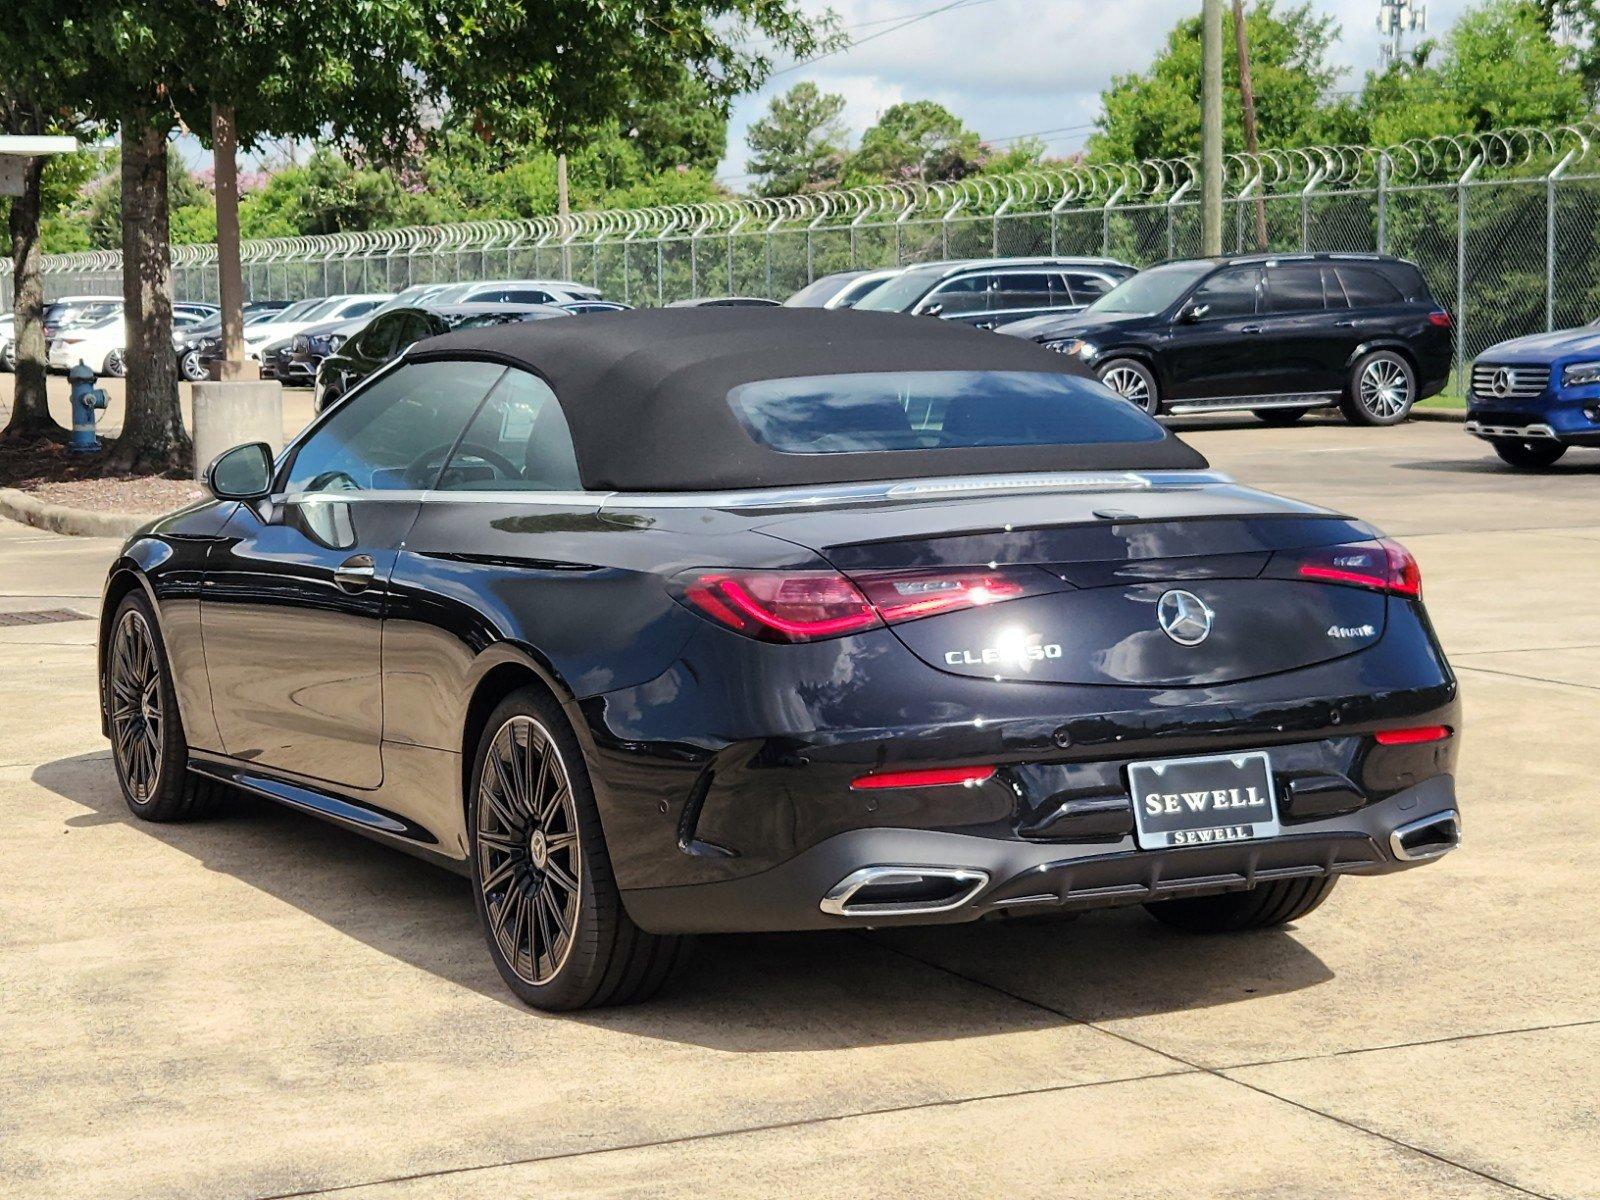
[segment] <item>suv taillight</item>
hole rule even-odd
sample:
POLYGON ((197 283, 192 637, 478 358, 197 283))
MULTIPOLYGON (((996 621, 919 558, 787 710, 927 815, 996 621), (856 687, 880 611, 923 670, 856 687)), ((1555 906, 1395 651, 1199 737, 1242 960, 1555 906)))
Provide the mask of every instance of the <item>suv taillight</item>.
POLYGON ((1439 308, 1429 314, 1429 322, 1432 326, 1444 328, 1453 328, 1453 320, 1449 312, 1439 308))
POLYGON ((851 578, 837 572, 738 569, 691 571, 675 577, 670 586, 673 595, 703 616, 744 635, 772 642, 808 642, 1013 599, 1047 590, 1053 578, 1033 567, 866 572, 851 578))

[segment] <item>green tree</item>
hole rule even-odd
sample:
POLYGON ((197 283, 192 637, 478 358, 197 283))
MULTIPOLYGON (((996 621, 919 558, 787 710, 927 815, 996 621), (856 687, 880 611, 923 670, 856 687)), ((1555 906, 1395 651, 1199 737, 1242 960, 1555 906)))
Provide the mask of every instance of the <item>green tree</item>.
POLYGON ((758 181, 754 190, 762 196, 781 196, 832 186, 839 181, 846 155, 846 131, 841 119, 846 102, 842 96, 823 92, 808 80, 771 99, 765 116, 752 123, 747 132, 747 143, 751 151, 745 167, 758 181))
POLYGON ((1571 35, 1571 44, 1568 52, 1571 63, 1582 79, 1591 102, 1600 97, 1600 0, 1534 0, 1541 24, 1547 32, 1553 34, 1563 29, 1571 35))
MULTIPOLYGON (((1310 2, 1281 8, 1272 0, 1257 0, 1245 15, 1261 145, 1288 146, 1347 141, 1360 134, 1353 103, 1330 95, 1343 72, 1329 62, 1329 52, 1342 31, 1333 19, 1316 15, 1310 2)), ((1087 149, 1093 161, 1121 161, 1198 153, 1200 146, 1201 19, 1197 16, 1180 20, 1169 35, 1165 48, 1146 71, 1117 76, 1102 96, 1102 110, 1087 149)), ((1237 62, 1233 54, 1224 54, 1224 139, 1227 150, 1244 150, 1237 62)), ((1232 14, 1225 8, 1224 46, 1233 46, 1232 14)))
POLYGON ((1423 44, 1410 59, 1381 74, 1370 75, 1362 96, 1361 109, 1368 138, 1382 145, 1411 138, 1479 131, 1514 125, 1544 126, 1578 120, 1589 111, 1589 98, 1581 75, 1570 69, 1568 50, 1552 41, 1539 7, 1525 0, 1490 0, 1464 13, 1442 41, 1423 44))
POLYGON ((928 182, 959 179, 982 171, 988 155, 977 133, 967 128, 963 121, 935 101, 922 100, 892 105, 864 132, 859 149, 849 157, 844 180, 849 185, 886 181, 917 181, 928 182))

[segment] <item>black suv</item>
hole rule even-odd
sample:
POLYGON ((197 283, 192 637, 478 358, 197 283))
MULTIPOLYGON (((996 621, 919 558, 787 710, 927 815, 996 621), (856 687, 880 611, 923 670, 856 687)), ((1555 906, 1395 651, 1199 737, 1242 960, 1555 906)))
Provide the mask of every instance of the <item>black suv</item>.
POLYGON ((1270 424, 1290 424, 1312 409, 1337 404, 1352 423, 1387 426, 1405 420, 1416 401, 1444 389, 1452 362, 1452 318, 1432 297, 1417 265, 1394 258, 1359 253, 1248 256, 1173 262, 1148 269, 1117 287, 1076 316, 1039 318, 1006 325, 998 332, 1027 338, 1078 359, 1109 387, 1153 415, 1248 410, 1270 424))

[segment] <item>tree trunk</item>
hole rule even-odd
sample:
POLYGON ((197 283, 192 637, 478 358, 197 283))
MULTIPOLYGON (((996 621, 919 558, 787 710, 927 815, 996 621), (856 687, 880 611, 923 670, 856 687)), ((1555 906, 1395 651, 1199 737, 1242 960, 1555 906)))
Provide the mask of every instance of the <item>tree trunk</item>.
POLYGON ((105 458, 104 473, 177 473, 190 469, 193 445, 184 427, 179 401, 177 368, 172 340, 172 307, 166 140, 167 128, 156 123, 149 112, 133 111, 121 123, 123 289, 127 332, 125 410, 122 432, 105 458))
POLYGON ((12 412, 0 440, 13 444, 30 442, 43 438, 64 438, 66 431, 50 415, 47 402, 40 239, 39 224, 41 203, 40 184, 44 158, 35 156, 25 164, 23 178, 23 193, 13 199, 9 215, 9 229, 12 242, 14 297, 15 384, 12 412))

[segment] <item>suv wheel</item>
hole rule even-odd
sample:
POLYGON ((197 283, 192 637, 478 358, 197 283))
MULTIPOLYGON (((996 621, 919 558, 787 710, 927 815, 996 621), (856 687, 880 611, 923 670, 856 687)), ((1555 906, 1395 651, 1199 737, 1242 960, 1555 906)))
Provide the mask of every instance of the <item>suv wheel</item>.
POLYGON ((1337 875, 1318 878, 1281 880, 1259 884, 1250 890, 1157 902, 1146 906, 1148 912, 1164 923, 1191 933, 1224 933, 1277 927, 1299 919, 1317 908, 1333 890, 1337 875))
POLYGON ((1137 360, 1123 358, 1108 361, 1097 368, 1097 376, 1103 384, 1143 411, 1153 416, 1160 411, 1159 389, 1153 373, 1137 360))
POLYGON ((1354 366, 1341 406, 1346 418, 1355 425, 1386 426, 1398 424, 1409 416, 1417 395, 1415 372, 1408 360, 1394 351, 1378 350, 1363 356, 1354 366))
POLYGON ((492 714, 476 749, 468 806, 475 900, 490 954, 505 983, 524 1003, 554 1011, 632 1003, 648 999, 666 983, 687 955, 688 939, 648 934, 634 925, 622 908, 582 752, 558 705, 538 689, 525 688, 506 698, 492 714))
POLYGON ((179 365, 183 378, 191 382, 208 381, 210 372, 202 361, 198 350, 190 350, 181 357, 179 365))
POLYGON ((123 377, 126 371, 124 350, 118 349, 112 349, 107 355, 103 363, 101 374, 106 377, 117 378, 123 377))
POLYGON ((1540 438, 1536 439, 1493 439, 1492 444, 1495 451, 1504 462, 1520 468, 1542 468, 1551 466, 1563 456, 1567 449, 1565 444, 1549 439, 1540 438))

